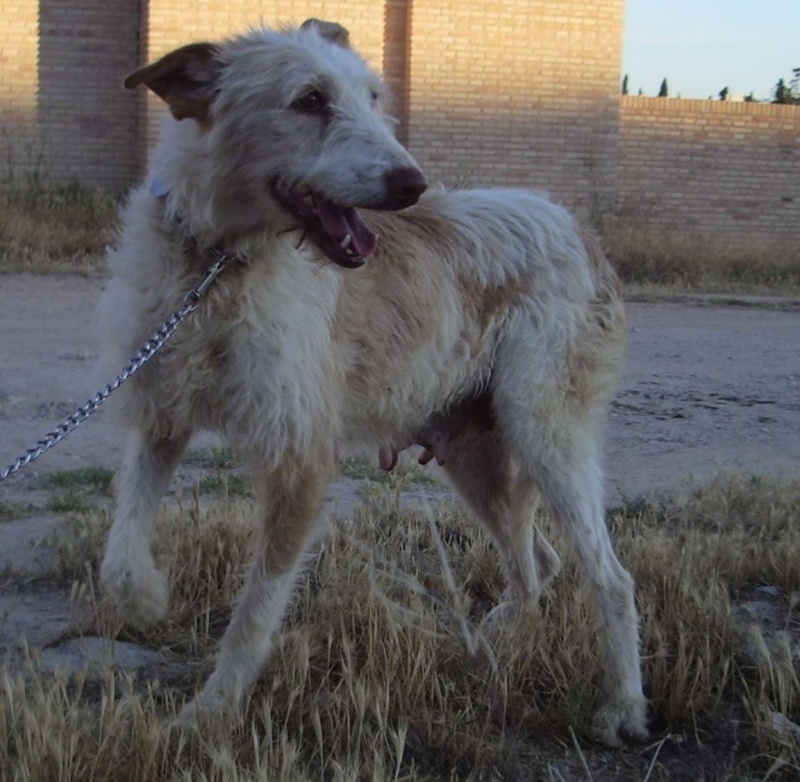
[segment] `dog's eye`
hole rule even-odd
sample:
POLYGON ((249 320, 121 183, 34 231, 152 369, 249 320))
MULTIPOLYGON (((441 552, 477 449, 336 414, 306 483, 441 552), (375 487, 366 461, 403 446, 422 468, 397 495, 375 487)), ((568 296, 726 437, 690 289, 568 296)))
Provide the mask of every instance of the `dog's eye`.
POLYGON ((295 100, 290 106, 297 110, 307 112, 320 112, 328 109, 328 101, 326 96, 321 92, 317 90, 310 90, 295 100))
POLYGON ((378 92, 374 91, 373 90, 370 94, 371 101, 373 105, 377 103, 380 97, 378 92))

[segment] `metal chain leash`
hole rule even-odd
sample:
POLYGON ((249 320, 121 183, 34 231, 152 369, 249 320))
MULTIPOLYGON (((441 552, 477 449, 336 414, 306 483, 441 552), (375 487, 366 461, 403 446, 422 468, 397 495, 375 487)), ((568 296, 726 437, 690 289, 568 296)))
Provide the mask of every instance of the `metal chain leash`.
POLYGON ((199 282, 186 295, 182 306, 172 314, 122 370, 114 380, 62 421, 56 428, 49 432, 31 448, 0 472, 0 482, 32 462, 58 443, 99 408, 113 392, 152 358, 171 337, 187 316, 196 309, 202 297, 213 282, 222 271, 232 256, 217 250, 217 260, 208 268, 199 282))

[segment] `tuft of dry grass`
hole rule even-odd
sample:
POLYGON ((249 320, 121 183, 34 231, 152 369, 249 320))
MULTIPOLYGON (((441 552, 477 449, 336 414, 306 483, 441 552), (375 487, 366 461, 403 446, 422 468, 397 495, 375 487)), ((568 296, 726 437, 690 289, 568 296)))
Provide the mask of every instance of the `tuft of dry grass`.
POLYGON ((38 176, 32 175, 22 178, 8 178, 0 183, 0 272, 53 273, 77 273, 95 276, 105 273, 104 255, 106 246, 113 238, 118 206, 116 200, 109 194, 101 190, 82 185, 76 181, 64 183, 52 183, 38 176))
POLYGON ((658 227, 644 216, 632 212, 613 215, 603 214, 593 220, 612 263, 626 286, 627 293, 648 293, 656 291, 795 296, 800 294, 800 250, 795 239, 787 235, 766 241, 754 238, 725 236, 698 232, 690 233, 658 227))
POLYGON ((797 596, 800 592, 800 478, 780 481, 727 475, 677 495, 633 503, 609 512, 609 523, 619 554, 636 579, 641 614, 645 681, 652 702, 653 744, 613 753, 592 746, 587 736, 601 680, 591 618, 571 565, 547 592, 540 608, 492 622, 486 619, 504 588, 498 560, 488 540, 454 507, 410 509, 388 488, 381 502, 336 522, 309 564, 309 572, 276 639, 276 652, 241 715, 221 731, 181 732, 170 722, 210 670, 212 648, 224 629, 249 554, 251 501, 201 501, 196 492, 187 504, 163 512, 154 553, 174 585, 169 619, 149 632, 125 629, 95 588, 97 565, 108 520, 105 511, 74 514, 61 537, 59 577, 71 581, 88 611, 81 631, 132 641, 161 650, 168 663, 136 678, 108 671, 98 678, 41 675, 32 663, 26 675, 7 665, 0 676, 0 775, 3 779, 116 780, 409 780, 472 779, 717 780, 796 779, 800 757, 797 596), (768 632, 755 620, 746 628, 737 618, 737 608, 766 586, 783 620, 768 632), (744 652, 746 635, 756 652, 744 652))

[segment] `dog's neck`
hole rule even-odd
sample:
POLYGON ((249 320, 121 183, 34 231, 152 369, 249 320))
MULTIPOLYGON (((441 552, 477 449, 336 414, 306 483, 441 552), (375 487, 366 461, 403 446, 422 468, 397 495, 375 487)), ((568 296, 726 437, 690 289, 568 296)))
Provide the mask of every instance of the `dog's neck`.
POLYGON ((255 257, 265 258, 278 251, 283 255, 293 250, 305 255, 309 254, 302 248, 302 238, 291 225, 265 225, 261 222, 255 223, 233 209, 234 217, 215 221, 228 227, 228 233, 222 234, 205 231, 202 224, 196 225, 197 221, 191 219, 190 214, 192 206, 191 202, 186 203, 180 190, 173 191, 164 177, 157 172, 151 176, 149 190, 159 203, 164 227, 180 245, 186 264, 195 271, 205 269, 223 255, 243 266, 248 266, 255 257))
POLYGON ((224 258, 228 262, 236 262, 242 264, 247 263, 247 253, 239 248, 240 242, 236 242, 223 238, 216 241, 204 241, 191 232, 185 219, 181 212, 168 209, 167 199, 171 192, 169 187, 157 172, 153 177, 149 187, 151 194, 157 198, 162 206, 165 221, 171 233, 175 234, 180 240, 182 252, 185 261, 190 268, 205 269, 224 258))

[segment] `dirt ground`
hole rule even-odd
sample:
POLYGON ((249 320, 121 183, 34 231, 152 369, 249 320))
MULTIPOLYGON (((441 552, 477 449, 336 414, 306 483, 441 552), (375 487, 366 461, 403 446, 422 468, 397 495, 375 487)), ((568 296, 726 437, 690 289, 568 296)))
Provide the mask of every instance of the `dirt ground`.
MULTIPOLYGON (((674 302, 629 302, 629 352, 627 368, 611 411, 606 458, 609 503, 670 487, 688 478, 700 481, 724 467, 761 473, 796 472, 800 466, 800 302, 750 299, 735 302, 708 297, 674 302)), ((93 374, 98 340, 93 311, 103 282, 86 278, 2 276, 0 286, 0 470, 111 379, 93 374)), ((0 500, 15 495, 39 475, 52 471, 95 465, 117 466, 123 438, 100 411, 48 454, 0 486, 0 500)))

